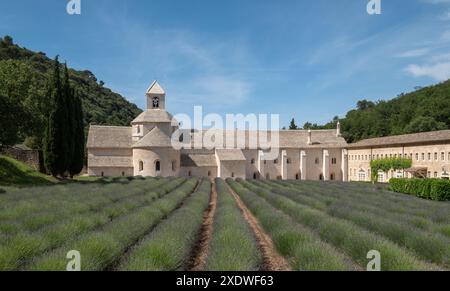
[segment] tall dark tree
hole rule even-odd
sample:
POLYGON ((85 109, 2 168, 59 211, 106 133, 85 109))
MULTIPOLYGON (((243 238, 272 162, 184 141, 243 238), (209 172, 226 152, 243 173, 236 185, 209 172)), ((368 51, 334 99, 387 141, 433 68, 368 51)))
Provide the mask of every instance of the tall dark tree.
POLYGON ((297 130, 298 128, 298 127, 295 122, 295 121, 294 117, 291 121, 289 128, 291 130, 297 130))
POLYGON ((64 66, 64 75, 62 84, 64 101, 66 108, 67 114, 65 118, 66 119, 64 123, 65 127, 64 131, 65 135, 64 139, 66 140, 67 146, 65 150, 65 160, 66 164, 64 168, 67 170, 70 170, 71 164, 74 157, 74 147, 76 142, 75 137, 75 117, 76 113, 75 110, 74 92, 70 85, 69 72, 68 73, 67 63, 64 66))
POLYGON ((48 119, 44 142, 44 163, 47 170, 50 173, 54 176, 65 174, 67 167, 67 153, 68 149, 65 130, 66 130, 67 108, 63 92, 62 83, 60 77, 60 64, 57 56, 54 62, 53 76, 49 86, 51 94, 51 102, 50 106, 51 108, 48 119))
POLYGON ((71 177, 81 172, 83 168, 84 163, 85 149, 85 138, 83 116, 82 101, 78 94, 73 91, 74 100, 73 104, 74 112, 74 148, 72 160, 69 170, 71 177))

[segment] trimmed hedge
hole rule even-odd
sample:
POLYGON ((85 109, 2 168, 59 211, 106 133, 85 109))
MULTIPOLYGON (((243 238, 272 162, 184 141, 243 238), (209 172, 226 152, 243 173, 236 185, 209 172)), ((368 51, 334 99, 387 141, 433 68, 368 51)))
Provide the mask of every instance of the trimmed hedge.
POLYGON ((391 189, 395 192, 408 194, 417 196, 421 198, 439 201, 445 201, 450 200, 450 180, 434 179, 400 179, 392 178, 390 182, 391 189))

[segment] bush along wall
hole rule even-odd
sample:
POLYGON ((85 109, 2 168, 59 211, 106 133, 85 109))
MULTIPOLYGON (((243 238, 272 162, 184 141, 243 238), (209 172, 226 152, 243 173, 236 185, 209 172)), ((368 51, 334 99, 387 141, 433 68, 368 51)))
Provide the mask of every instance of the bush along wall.
POLYGON ((430 179, 398 179, 392 178, 390 182, 391 189, 395 192, 408 194, 417 196, 421 198, 439 201, 446 201, 450 200, 450 180, 430 179))

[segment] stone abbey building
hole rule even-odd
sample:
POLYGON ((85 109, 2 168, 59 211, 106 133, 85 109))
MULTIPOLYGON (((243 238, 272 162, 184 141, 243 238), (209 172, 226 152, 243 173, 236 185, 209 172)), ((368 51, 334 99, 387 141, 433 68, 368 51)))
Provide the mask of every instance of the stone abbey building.
POLYGON ((202 140, 207 133, 188 129, 181 136, 180 142, 189 141, 189 146, 173 147, 172 134, 179 129, 179 124, 166 109, 166 93, 155 80, 147 91, 147 109, 132 122, 130 127, 100 126, 90 126, 87 146, 88 154, 88 174, 92 176, 187 176, 256 179, 277 179, 359 181, 370 181, 370 160, 393 156, 412 158, 414 166, 406 172, 398 173, 385 173, 379 176, 383 182, 392 177, 405 176, 427 176, 447 179, 450 168, 450 130, 444 131, 364 140, 354 144, 347 144, 340 132, 339 123, 335 130, 284 130, 277 132, 277 148, 271 148, 277 153, 276 158, 268 158, 259 132, 238 130, 230 131, 216 131, 214 136, 220 136, 222 140, 233 140, 233 146, 223 143, 218 146, 201 148, 190 146, 198 139, 202 140), (251 142, 256 139, 256 146, 251 142))

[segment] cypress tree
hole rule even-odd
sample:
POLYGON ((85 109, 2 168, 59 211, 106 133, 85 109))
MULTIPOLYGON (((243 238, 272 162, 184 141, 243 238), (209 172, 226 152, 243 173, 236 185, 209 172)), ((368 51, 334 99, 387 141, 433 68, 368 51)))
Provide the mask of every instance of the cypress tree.
POLYGON ((295 119, 293 118, 290 124, 290 125, 289 129, 292 130, 297 130, 298 128, 295 122, 295 119))
POLYGON ((66 137, 67 137, 67 107, 65 101, 65 95, 63 91, 63 87, 60 76, 60 64, 57 56, 54 62, 54 69, 52 79, 49 87, 51 94, 51 107, 45 132, 44 149, 44 164, 48 172, 56 177, 57 175, 64 176, 67 169, 67 155, 68 149, 66 137))
POLYGON ((72 88, 70 86, 69 74, 67 64, 65 64, 64 67, 63 90, 64 100, 66 108, 65 126, 64 134, 67 148, 65 150, 65 161, 64 172, 70 172, 71 165, 74 158, 75 135, 75 114, 76 116, 73 92, 72 88))
POLYGON ((52 78, 49 83, 48 90, 51 102, 50 107, 51 108, 48 117, 47 126, 45 131, 44 148, 43 152, 44 154, 44 163, 45 167, 49 173, 56 177, 60 172, 61 168, 59 163, 60 159, 61 142, 60 139, 60 128, 58 125, 61 113, 59 109, 59 105, 62 101, 60 74, 60 64, 57 56, 54 62, 54 68, 52 78))
POLYGON ((82 171, 84 163, 85 149, 85 137, 84 128, 83 115, 82 104, 81 99, 78 94, 73 94, 74 98, 74 103, 73 101, 74 107, 74 146, 73 157, 71 165, 69 171, 71 176, 78 174, 82 171))

